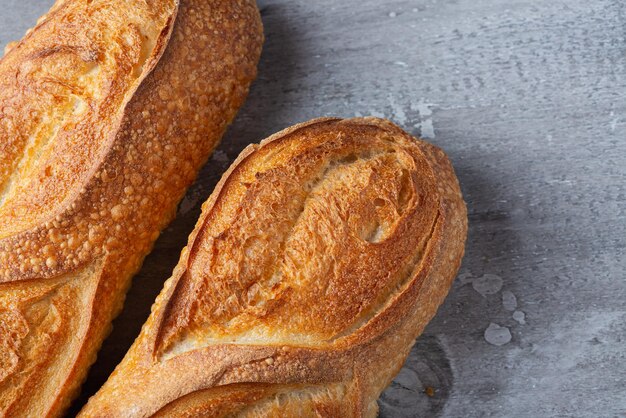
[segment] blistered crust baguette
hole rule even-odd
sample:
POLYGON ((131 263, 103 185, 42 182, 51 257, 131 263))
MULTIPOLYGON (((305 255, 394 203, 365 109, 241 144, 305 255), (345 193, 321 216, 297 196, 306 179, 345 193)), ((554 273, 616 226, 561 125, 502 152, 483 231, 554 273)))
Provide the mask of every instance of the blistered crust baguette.
POLYGON ((136 417, 159 416, 212 417, 235 416, 245 417, 376 416, 378 396, 401 368, 409 350, 444 298, 461 262, 467 230, 466 210, 453 169, 442 150, 413 138, 388 121, 372 118, 320 119, 292 127, 246 149, 228 170, 207 202, 178 264, 155 303, 151 315, 137 340, 101 390, 92 398, 82 412, 81 417, 136 417))
POLYGON ((254 0, 90 0, 59 0, 48 14, 0 61, 0 416, 57 416, 68 406, 120 307, 130 279, 164 226, 173 216, 178 202, 241 105, 254 78, 262 42, 261 20, 254 0))

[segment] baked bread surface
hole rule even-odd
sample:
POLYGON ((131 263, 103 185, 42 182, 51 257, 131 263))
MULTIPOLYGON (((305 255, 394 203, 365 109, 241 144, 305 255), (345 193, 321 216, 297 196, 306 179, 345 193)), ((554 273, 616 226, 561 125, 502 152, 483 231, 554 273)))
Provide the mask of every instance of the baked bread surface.
POLYGON ((340 119, 326 118, 294 126, 244 150, 224 176, 207 202, 178 264, 155 303, 139 337, 102 389, 89 402, 80 415, 84 417, 206 416, 210 417, 315 416, 346 417, 376 416, 376 400, 402 366, 414 342, 445 297, 462 259, 467 226, 466 210, 453 169, 442 150, 412 137, 390 122, 373 118, 340 119))
POLYGON ((121 305, 130 280, 161 231, 174 214, 178 202, 241 105, 255 75, 262 42, 260 15, 253 0, 123 0, 59 0, 22 40, 9 46, 0 63, 0 416, 59 416, 74 396, 121 305))

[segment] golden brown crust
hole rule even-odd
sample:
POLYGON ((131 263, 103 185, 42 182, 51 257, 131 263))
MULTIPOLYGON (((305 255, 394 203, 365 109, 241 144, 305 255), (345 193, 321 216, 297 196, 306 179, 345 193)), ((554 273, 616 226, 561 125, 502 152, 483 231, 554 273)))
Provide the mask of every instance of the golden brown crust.
POLYGON ((138 339, 102 389, 90 401, 81 414, 86 417, 123 416, 376 416, 376 399, 402 365, 412 345, 447 293, 462 258, 467 225, 466 211, 454 172, 444 153, 432 145, 416 140, 388 121, 373 118, 339 119, 325 118, 298 125, 247 148, 230 167, 207 202, 172 277, 166 283, 138 339))
POLYGON ((0 61, 0 416, 57 416, 68 406, 121 305, 130 280, 162 229, 173 216, 177 204, 241 105, 255 74, 263 37, 259 13, 253 0, 160 0, 112 2, 104 0, 58 0, 48 14, 0 61))

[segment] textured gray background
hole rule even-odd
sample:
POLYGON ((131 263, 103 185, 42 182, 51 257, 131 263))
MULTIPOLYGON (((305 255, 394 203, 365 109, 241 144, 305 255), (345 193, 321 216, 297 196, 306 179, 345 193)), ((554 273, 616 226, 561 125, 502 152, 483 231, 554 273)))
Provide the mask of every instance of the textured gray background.
MULTIPOLYGON (((625 194, 626 172, 626 7, 622 0, 423 0, 401 1, 355 0, 343 1, 271 0, 261 2, 267 40, 258 78, 247 103, 223 143, 181 205, 178 218, 163 234, 130 291, 126 306, 87 381, 78 404, 98 388, 136 336, 163 281, 168 277, 203 202, 223 171, 243 147, 293 123, 324 115, 376 115, 390 118, 411 132, 422 135, 447 150, 455 166, 469 207, 470 231, 464 265, 448 299, 417 344, 407 365, 381 400, 381 416, 510 417, 565 416, 598 417, 626 416, 626 199, 625 194)), ((52 0, 0 0, 0 45, 20 37, 50 5, 52 0)))

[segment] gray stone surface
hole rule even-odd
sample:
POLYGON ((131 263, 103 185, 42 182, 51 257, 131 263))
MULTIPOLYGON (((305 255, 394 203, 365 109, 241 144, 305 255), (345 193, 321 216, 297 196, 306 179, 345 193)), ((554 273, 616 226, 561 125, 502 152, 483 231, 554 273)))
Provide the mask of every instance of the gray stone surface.
MULTIPOLYGON (((263 0, 262 5, 267 40, 257 81, 246 104, 223 143, 181 205, 178 218, 163 234, 129 293, 126 306, 92 371, 73 413, 104 380, 136 336, 154 298, 173 266, 204 201, 222 172, 244 146, 296 122, 323 115, 375 115, 389 117, 409 131, 424 136, 447 151, 455 165, 469 209, 470 231, 464 264, 446 302, 417 343, 405 368, 381 400, 381 416, 510 417, 609 417, 626 415, 626 165, 626 6, 622 0, 343 0, 263 0)), ((0 0, 0 45, 20 36, 50 4, 51 0, 0 0)))

